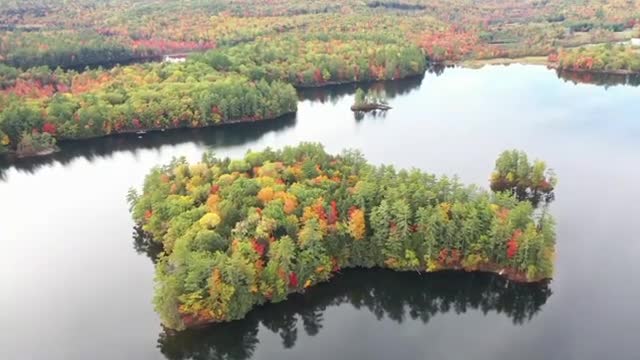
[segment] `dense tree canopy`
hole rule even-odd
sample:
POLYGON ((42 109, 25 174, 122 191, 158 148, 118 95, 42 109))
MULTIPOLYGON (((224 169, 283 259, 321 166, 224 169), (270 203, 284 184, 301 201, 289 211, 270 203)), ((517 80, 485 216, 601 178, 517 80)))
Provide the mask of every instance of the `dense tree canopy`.
POLYGON ((14 66, 29 67, 38 65, 76 67, 112 61, 120 62, 168 53, 197 51, 252 41, 258 38, 283 33, 304 33, 323 27, 334 20, 342 25, 335 32, 348 33, 359 27, 355 23, 368 24, 372 31, 393 32, 399 34, 408 42, 421 46, 432 59, 456 61, 465 58, 481 58, 501 56, 546 55, 556 47, 625 39, 630 37, 629 29, 635 26, 640 15, 640 3, 633 1, 618 0, 598 1, 545 0, 507 1, 482 0, 471 3, 463 0, 384 0, 378 1, 338 0, 216 0, 210 1, 112 0, 108 1, 84 0, 71 2, 60 0, 1 0, 0 5, 0 60, 14 66))
POLYGON ((296 111, 297 105, 297 96, 293 87, 280 81, 252 80, 237 74, 220 74, 204 63, 189 63, 177 64, 156 64, 138 65, 106 71, 98 70, 83 73, 67 72, 32 71, 18 77, 9 71, 0 71, 0 80, 15 91, 4 104, 0 103, 0 129, 6 136, 2 143, 16 150, 25 137, 46 133, 58 139, 71 139, 95 137, 117 133, 185 127, 200 127, 238 121, 253 121, 272 118, 296 111), (16 88, 22 88, 24 96, 16 96, 16 88))
MULTIPOLYGON (((75 139, 121 132, 188 126, 272 117, 295 110, 292 103, 295 95, 286 83, 300 87, 320 86, 337 83, 396 79, 422 74, 428 62, 445 63, 476 59, 556 54, 558 48, 628 39, 633 36, 640 13, 640 2, 584 0, 502 1, 484 0, 471 3, 455 0, 308 1, 304 0, 197 0, 188 2, 152 0, 69 1, 57 0, 0 0, 0 151, 16 150, 25 135, 43 147, 58 139, 75 139), (159 59, 160 54, 191 54, 186 64, 156 64, 121 66, 127 63, 159 59)), ((549 58, 561 69, 592 71, 633 72, 640 70, 636 49, 608 45, 563 51, 549 58)))
POLYGON ((279 79, 301 86, 315 86, 333 83, 373 80, 396 79, 408 76, 422 74, 426 68, 425 58, 418 47, 408 44, 399 43, 394 39, 360 36, 356 37, 341 35, 318 34, 314 35, 278 37, 276 42, 272 39, 261 40, 227 49, 214 51, 194 56, 194 60, 204 62, 220 71, 231 71, 238 72, 254 80, 265 78, 271 80, 279 79))
POLYGON ((553 271, 554 233, 553 221, 545 211, 538 211, 532 202, 518 199, 508 191, 491 194, 474 187, 465 187, 454 178, 440 178, 415 170, 396 170, 390 166, 376 167, 368 164, 358 152, 348 151, 338 156, 328 155, 318 144, 303 144, 276 151, 250 152, 241 160, 218 159, 207 153, 198 164, 188 164, 183 158, 155 169, 147 176, 142 195, 132 190, 129 196, 134 220, 157 242, 162 243, 163 253, 156 265, 157 277, 156 308, 166 325, 174 329, 201 323, 225 321, 242 318, 256 304, 282 301, 292 292, 297 292, 330 278, 335 272, 348 267, 383 267, 399 270, 431 271, 456 269, 496 271, 518 281, 536 281, 550 277, 553 271))
POLYGON ((498 192, 509 192, 514 195, 519 200, 528 200, 537 206, 540 202, 548 203, 554 200, 554 190, 557 180, 552 170, 548 169, 543 161, 537 160, 532 164, 529 161, 526 154, 521 151, 513 150, 502 153, 496 162, 495 170, 491 176, 491 190, 498 192))
POLYGON ((550 55, 550 60, 552 64, 556 64, 559 69, 563 70, 578 71, 624 73, 636 73, 640 72, 640 49, 626 44, 606 44, 562 50, 559 53, 550 55))

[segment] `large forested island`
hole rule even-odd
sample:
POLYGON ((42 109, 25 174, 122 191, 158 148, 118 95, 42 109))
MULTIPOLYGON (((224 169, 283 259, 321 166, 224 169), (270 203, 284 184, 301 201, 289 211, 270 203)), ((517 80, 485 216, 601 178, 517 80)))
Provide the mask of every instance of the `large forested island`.
POLYGON ((336 156, 327 154, 319 144, 303 144, 275 151, 249 152, 242 160, 219 159, 206 153, 200 163, 190 164, 179 158, 167 165, 153 169, 147 177, 141 195, 132 189, 128 197, 134 220, 163 250, 156 265, 156 308, 166 326, 176 329, 243 318, 257 304, 283 301, 289 293, 298 292, 329 279, 345 267, 383 267, 401 271, 421 271, 457 270, 494 272, 515 281, 536 282, 552 277, 555 236, 553 221, 547 212, 547 206, 552 199, 556 178, 542 161, 529 162, 525 153, 509 150, 500 156, 490 180, 493 193, 459 183, 455 178, 438 177, 415 170, 397 170, 390 166, 371 166, 358 152, 348 151, 336 156))
POLYGON ((429 64, 553 55, 552 65, 561 69, 624 72, 637 71, 637 52, 632 49, 607 51, 601 56, 591 56, 592 48, 576 54, 559 49, 594 43, 628 41, 637 34, 640 5, 636 2, 616 2, 552 0, 546 1, 479 1, 470 6, 465 1, 449 0, 316 1, 296 0, 130 1, 0 0, 0 152, 14 152, 24 156, 48 153, 54 149, 58 140, 81 139, 115 134, 187 127, 199 127, 273 118, 296 110, 296 94, 293 87, 312 87, 353 82, 391 80, 422 74, 429 64))

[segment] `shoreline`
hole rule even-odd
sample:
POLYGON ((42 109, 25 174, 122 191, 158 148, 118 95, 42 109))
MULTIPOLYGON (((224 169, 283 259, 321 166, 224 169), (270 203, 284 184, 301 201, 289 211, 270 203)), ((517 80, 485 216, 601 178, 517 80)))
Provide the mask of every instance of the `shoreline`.
MULTIPOLYGON (((56 145, 66 142, 83 141, 104 138, 121 135, 136 135, 143 136, 148 133, 154 133, 185 129, 199 129, 217 127, 221 127, 227 125, 231 125, 243 123, 249 123, 275 120, 285 116, 297 113, 298 110, 284 113, 274 116, 258 119, 234 119, 219 123, 202 126, 186 126, 159 128, 156 127, 147 129, 137 129, 121 131, 95 136, 72 138, 56 138, 56 145)), ((35 153, 21 154, 14 150, 9 150, 4 154, 0 154, 0 158, 5 157, 11 160, 16 159, 24 159, 42 157, 53 154, 61 150, 57 145, 55 148, 43 150, 35 153)))
MULTIPOLYGON (((448 272, 481 273, 493 274, 501 277, 515 284, 542 284, 550 282, 552 278, 546 277, 542 277, 531 279, 527 278, 526 273, 510 268, 501 267, 494 264, 479 264, 473 267, 466 267, 460 264, 455 264, 432 270, 421 269, 417 270, 397 270, 385 267, 373 267, 375 268, 388 270, 396 272, 408 272, 415 271, 422 275, 428 275, 432 273, 448 272)), ((204 319, 188 314, 179 314, 184 325, 184 330, 202 328, 216 324, 227 323, 235 321, 242 321, 244 317, 240 319, 233 319, 221 321, 216 321, 209 319, 204 319)), ((302 288, 297 290, 290 291, 284 301, 287 301, 290 295, 299 294, 305 295, 306 289, 302 288)), ((268 300, 262 303, 255 304, 250 311, 261 305, 274 304, 268 300)), ((331 278, 325 281, 319 282, 311 286, 313 287, 322 283, 331 283, 331 278)), ((356 269, 367 269, 362 267, 352 267, 348 268, 344 268, 345 270, 356 269)))
POLYGON ((387 79, 366 79, 334 81, 329 81, 321 83, 315 84, 292 84, 292 86, 298 90, 312 89, 316 89, 325 87, 345 85, 350 85, 370 83, 385 82, 389 82, 423 76, 428 69, 428 65, 423 72, 413 74, 409 74, 405 76, 395 78, 387 79))
MULTIPOLYGON (((221 123, 202 126, 188 126, 157 128, 145 128, 120 131, 107 134, 86 137, 68 138, 56 138, 56 143, 71 141, 79 141, 103 138, 117 135, 136 134, 142 135, 153 132, 162 132, 179 129, 197 129, 221 126, 230 124, 247 123, 269 120, 274 120, 280 117, 296 113, 297 109, 294 111, 283 113, 275 116, 258 119, 233 119, 221 123)), ((308 85, 292 85, 296 90, 315 89, 326 87, 356 84, 361 83, 369 83, 393 81, 407 79, 424 75, 424 72, 416 74, 410 74, 406 76, 392 79, 372 80, 357 80, 331 81, 320 84, 308 85)), ((57 149, 49 149, 32 154, 20 154, 13 150, 9 150, 4 154, 0 154, 0 158, 3 157, 20 159, 46 156, 61 150, 57 149)))
POLYGON ((4 156, 10 159, 22 159, 38 157, 50 155, 60 151, 60 147, 56 146, 55 147, 34 152, 24 153, 20 153, 14 150, 9 150, 5 153, 0 155, 0 157, 4 156))
POLYGON ((478 59, 466 60, 456 63, 451 63, 454 65, 460 66, 465 68, 478 69, 488 65, 506 65, 516 64, 527 65, 548 65, 547 56, 525 56, 523 57, 510 58, 506 57, 496 58, 482 59, 478 59))
MULTIPOLYGON (((528 65, 543 65, 550 69, 566 73, 604 75, 627 76, 640 76, 640 72, 636 72, 629 70, 595 70, 559 68, 558 63, 549 63, 546 56, 524 56, 526 57, 508 58, 472 59, 455 62, 448 61, 428 63, 426 71, 433 66, 441 66, 448 67, 452 66, 471 69, 478 69, 489 66, 517 64, 528 65)), ((223 126, 228 124, 247 123, 276 119, 280 117, 296 113, 297 110, 259 119, 234 119, 219 123, 201 126, 185 126, 126 130, 88 137, 66 138, 56 138, 57 143, 73 141, 78 141, 96 139, 119 135, 136 134, 142 135, 153 132, 162 132, 180 129, 196 129, 223 126)), ((303 91, 307 89, 317 89, 327 87, 382 82, 390 82, 422 76, 425 73, 409 74, 407 76, 390 79, 372 80, 356 80, 330 81, 319 84, 299 85, 291 85, 298 91, 303 91)), ((53 149, 48 149, 34 153, 26 154, 21 154, 12 149, 3 154, 0 154, 0 158, 4 157, 13 160, 48 156, 61 150, 57 147, 53 149)), ((351 106, 351 110, 355 112, 367 112, 377 110, 385 111, 391 109, 390 105, 368 104, 361 106, 351 106)))
POLYGON ((458 62, 446 62, 434 63, 446 66, 455 66, 470 69, 479 69, 485 66, 496 66, 500 65, 507 66, 512 64, 544 66, 552 70, 567 73, 603 75, 628 76, 640 76, 640 71, 635 71, 623 69, 609 70, 580 69, 568 68, 561 68, 558 63, 553 63, 548 61, 546 56, 525 56, 527 57, 509 58, 496 58, 477 60, 479 59, 466 60, 458 62))
POLYGON ((561 72, 572 73, 588 74, 603 75, 616 75, 623 76, 640 75, 640 71, 635 71, 623 69, 609 70, 578 69, 572 68, 561 68, 558 63, 550 63, 546 66, 550 69, 554 69, 561 72))

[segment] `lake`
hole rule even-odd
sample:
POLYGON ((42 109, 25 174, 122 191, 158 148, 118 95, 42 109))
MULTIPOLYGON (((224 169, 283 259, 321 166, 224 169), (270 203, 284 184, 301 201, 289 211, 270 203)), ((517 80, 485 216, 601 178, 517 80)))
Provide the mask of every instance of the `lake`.
POLYGON ((640 219, 640 88, 634 80, 613 87, 609 81, 580 78, 566 81, 545 67, 513 65, 476 69, 451 68, 402 81, 364 85, 385 89, 393 109, 385 114, 355 116, 350 110, 356 86, 346 86, 301 91, 298 115, 260 123, 231 125, 226 127, 113 137, 61 144, 62 151, 51 156, 0 164, 0 331, 0 359, 392 359, 521 359, 572 360, 596 359, 637 360, 640 325, 637 306, 640 298, 640 238, 636 233, 640 219), (131 186, 139 188, 150 168, 182 155, 195 162, 206 149, 220 156, 240 157, 249 149, 292 145, 302 141, 320 142, 332 153, 347 148, 360 149, 372 163, 389 163, 399 167, 415 167, 438 174, 458 175, 462 181, 488 187, 488 178, 499 152, 515 147, 547 161, 560 178, 551 210, 557 222, 556 276, 549 285, 516 285, 494 275, 449 272, 425 275, 377 270, 349 270, 329 282, 280 304, 260 306, 244 320, 176 334, 165 333, 152 307, 153 275, 152 251, 136 233, 124 197, 131 186))

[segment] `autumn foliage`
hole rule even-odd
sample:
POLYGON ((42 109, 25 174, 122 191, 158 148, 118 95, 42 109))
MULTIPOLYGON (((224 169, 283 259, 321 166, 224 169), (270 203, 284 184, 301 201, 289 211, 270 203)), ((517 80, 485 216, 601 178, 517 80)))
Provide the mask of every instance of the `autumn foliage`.
POLYGON ((619 73, 619 74, 640 73, 640 52, 635 48, 625 44, 616 45, 608 44, 571 49, 562 49, 554 56, 549 56, 549 63, 561 70, 584 72, 619 73))
POLYGON ((387 267, 395 270, 434 271, 449 269, 481 270, 500 272, 506 269, 506 277, 521 281, 537 281, 551 276, 554 241, 553 223, 547 213, 537 214, 530 200, 519 200, 507 192, 492 194, 414 170, 397 172, 390 167, 369 165, 358 152, 349 151, 337 156, 326 154, 320 145, 303 144, 276 151, 250 152, 241 160, 222 160, 205 155, 204 162, 189 165, 183 158, 153 170, 146 180, 143 194, 129 193, 134 220, 165 249, 157 264, 156 307, 166 325, 172 328, 182 328, 210 322, 228 321, 241 318, 256 304, 283 301, 289 293, 301 291, 330 278, 344 267, 387 267))
POLYGON ((516 230, 512 236, 507 243, 507 257, 510 259, 514 257, 517 253, 518 249, 518 241, 522 235, 522 230, 520 229, 516 229, 516 230))

